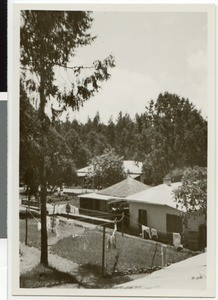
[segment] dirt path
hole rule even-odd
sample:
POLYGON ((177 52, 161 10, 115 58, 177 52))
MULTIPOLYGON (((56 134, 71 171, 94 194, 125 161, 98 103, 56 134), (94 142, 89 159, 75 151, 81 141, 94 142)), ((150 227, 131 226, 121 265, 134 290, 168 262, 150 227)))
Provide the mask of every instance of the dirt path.
MULTIPOLYGON (((20 274, 24 274, 31 270, 32 269, 40 263, 40 250, 34 247, 30 247, 23 244, 21 244, 21 250, 22 254, 20 257, 20 274)), ((60 271, 76 276, 78 273, 79 265, 68 260, 60 257, 56 255, 50 253, 48 254, 49 260, 49 265, 60 271)))

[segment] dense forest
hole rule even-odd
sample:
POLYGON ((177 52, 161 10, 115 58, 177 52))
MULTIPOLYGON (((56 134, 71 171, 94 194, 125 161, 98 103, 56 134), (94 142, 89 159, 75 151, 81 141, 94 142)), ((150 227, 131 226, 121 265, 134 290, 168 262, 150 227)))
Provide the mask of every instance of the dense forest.
MULTIPOLYGON (((159 95, 156 101, 151 100, 143 113, 135 115, 133 120, 129 114, 119 113, 117 117, 111 117, 107 124, 101 123, 101 117, 98 112, 93 119, 88 118, 87 123, 83 124, 74 119, 71 123, 67 117, 66 122, 57 121, 54 115, 51 122, 48 117, 48 121, 53 123, 46 135, 47 151, 47 176, 49 184, 57 185, 65 182, 69 185, 76 184, 76 169, 87 166, 92 159, 105 153, 105 151, 113 151, 117 157, 121 157, 126 160, 131 160, 142 161, 144 165, 144 169, 147 184, 157 184, 161 182, 163 177, 169 174, 180 175, 186 167, 198 166, 207 167, 207 122, 189 100, 167 92, 159 95)), ((20 166, 21 180, 25 183, 35 185, 39 176, 37 169, 37 156, 40 151, 40 138, 41 126, 37 121, 37 117, 34 118, 35 111, 28 101, 23 90, 21 93, 21 111, 20 115, 21 121, 20 166)))

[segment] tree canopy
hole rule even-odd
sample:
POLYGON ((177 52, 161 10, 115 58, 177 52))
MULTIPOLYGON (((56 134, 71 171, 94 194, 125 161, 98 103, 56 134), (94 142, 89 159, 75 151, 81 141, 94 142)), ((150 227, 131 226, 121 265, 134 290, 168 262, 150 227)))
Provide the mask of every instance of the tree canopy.
POLYGON ((174 94, 167 93, 160 94, 156 102, 150 100, 150 103, 146 110, 146 116, 149 121, 149 125, 147 129, 148 146, 144 164, 144 169, 148 176, 153 178, 154 183, 160 183, 165 175, 177 168, 186 167, 191 167, 197 165, 202 167, 207 166, 207 122, 203 118, 199 112, 188 99, 181 98, 174 94))
POLYGON ((78 168, 85 167, 91 157, 102 155, 106 149, 113 149, 118 156, 122 156, 126 160, 131 160, 142 161, 144 164, 144 169, 147 184, 160 184, 165 176, 169 175, 174 180, 181 180, 185 168, 197 165, 203 167, 207 167, 207 122, 189 100, 170 93, 160 94, 156 101, 151 100, 148 106, 142 114, 136 114, 133 119, 128 113, 124 114, 121 112, 116 116, 111 117, 107 124, 101 123, 101 116, 98 112, 93 119, 89 118, 85 124, 81 124, 76 120, 62 124, 58 123, 55 126, 62 136, 67 136, 67 140, 71 140, 71 129, 73 137, 77 134, 75 156, 75 164, 78 168), (83 155, 77 155, 76 153, 83 153, 83 155))
MULTIPOLYGON (((91 13, 86 11, 46 11, 22 10, 21 14, 20 43, 21 83, 30 102, 35 103, 37 121, 39 132, 39 139, 36 144, 39 148, 39 152, 32 150, 38 154, 37 164, 32 167, 39 171, 39 180, 38 182, 41 186, 41 263, 48 266, 47 240, 46 219, 46 204, 47 184, 48 180, 54 180, 53 174, 58 171, 50 168, 55 165, 55 160, 58 156, 58 170, 65 173, 67 169, 61 167, 67 163, 63 151, 59 151, 64 143, 63 137, 59 135, 58 139, 53 137, 59 133, 53 128, 54 122, 66 108, 78 109, 99 90, 102 81, 109 80, 110 76, 108 69, 115 66, 114 59, 111 55, 102 61, 98 60, 93 62, 90 66, 78 65, 70 65, 76 54, 76 48, 91 44, 95 38, 91 35, 90 30, 92 23, 91 13), (57 73, 60 68, 66 70, 71 86, 67 86, 66 81, 58 82, 57 73), (53 105, 56 101, 58 104, 58 109, 53 105)), ((21 91, 20 97, 20 101, 23 102, 23 95, 21 91)), ((23 138, 29 137, 29 133, 25 133, 23 138)), ((22 158, 25 160, 26 155, 21 154, 22 158)), ((20 125, 26 126, 25 122, 20 125)), ((28 144, 32 146, 33 142, 28 144)))
POLYGON ((40 92, 40 97, 39 112, 44 113, 45 104, 53 97, 59 102, 60 108, 57 113, 69 107, 77 109, 96 92, 100 89, 100 82, 110 78, 108 67, 114 67, 114 59, 111 55, 102 61, 98 60, 93 62, 90 66, 70 66, 69 62, 76 54, 76 48, 91 44, 96 38, 90 35, 90 30, 93 20, 90 12, 84 11, 30 11, 24 10, 21 15, 21 31, 20 35, 21 55, 21 69, 25 71, 25 79, 26 88, 34 92, 40 92), (63 81, 59 86, 56 78, 57 68, 62 68, 66 70, 71 81, 71 86, 67 88, 67 84, 63 81), (34 79, 27 76, 34 74, 34 79))
POLYGON ((89 172, 86 180, 88 184, 97 189, 100 189, 108 187, 112 185, 121 181, 126 178, 126 175, 124 171, 123 164, 123 157, 119 157, 119 156, 115 154, 113 150, 105 150, 104 154, 100 156, 95 156, 90 162, 89 172))
POLYGON ((187 213, 193 212, 191 213, 201 214, 203 213, 206 218, 207 212, 207 168, 203 167, 196 166, 188 169, 184 172, 182 179, 182 185, 175 190, 174 191, 174 196, 177 203, 184 207, 187 213))
POLYGON ((26 184, 31 195, 35 195, 38 190, 38 186, 40 185, 40 168, 39 161, 42 155, 45 155, 46 181, 49 186, 60 186, 64 183, 70 185, 76 182, 76 167, 72 158, 73 154, 72 149, 69 144, 53 126, 49 126, 47 132, 43 134, 45 143, 43 148, 42 145, 42 135, 41 137, 42 127, 39 121, 37 113, 33 108, 29 102, 26 94, 21 83, 20 88, 20 95, 21 99, 20 104, 20 181, 26 184))

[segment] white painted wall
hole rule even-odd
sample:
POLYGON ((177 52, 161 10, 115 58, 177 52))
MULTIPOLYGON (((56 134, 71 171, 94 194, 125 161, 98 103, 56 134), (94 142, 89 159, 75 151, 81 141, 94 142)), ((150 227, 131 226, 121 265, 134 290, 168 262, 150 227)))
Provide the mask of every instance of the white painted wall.
POLYGON ((151 204, 136 202, 130 202, 129 204, 130 222, 130 227, 132 231, 138 230, 138 226, 136 222, 138 222, 138 214, 140 209, 146 210, 147 212, 147 226, 150 227, 157 229, 157 230, 167 232, 166 217, 167 214, 180 215, 180 211, 177 210, 168 206, 155 205, 151 204))

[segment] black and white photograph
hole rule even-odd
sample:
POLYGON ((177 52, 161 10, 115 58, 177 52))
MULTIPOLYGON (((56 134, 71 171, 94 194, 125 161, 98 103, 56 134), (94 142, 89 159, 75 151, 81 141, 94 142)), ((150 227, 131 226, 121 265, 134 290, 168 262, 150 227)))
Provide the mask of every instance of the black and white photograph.
POLYGON ((213 167, 214 77, 213 62, 215 50, 213 37, 215 9, 213 5, 86 5, 17 5, 14 14, 17 21, 14 29, 15 65, 13 100, 15 104, 14 133, 15 138, 14 149, 17 159, 12 162, 15 168, 12 203, 12 233, 14 293, 20 295, 74 295, 191 296, 214 296, 214 272, 213 209, 215 200, 213 167))

